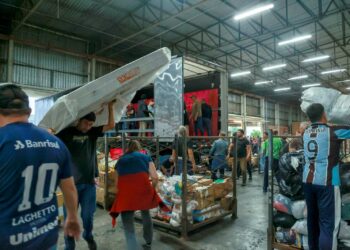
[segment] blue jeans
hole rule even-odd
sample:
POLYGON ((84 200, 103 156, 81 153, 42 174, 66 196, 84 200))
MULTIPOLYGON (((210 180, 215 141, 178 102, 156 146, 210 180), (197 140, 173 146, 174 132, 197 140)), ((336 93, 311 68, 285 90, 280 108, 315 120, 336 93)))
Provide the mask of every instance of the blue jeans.
MULTIPOLYGON (((93 184, 77 184, 76 186, 78 194, 78 204, 81 208, 81 216, 83 223, 84 232, 83 233, 83 238, 87 241, 93 240, 92 229, 93 231, 93 224, 94 214, 96 210, 96 186, 93 184)), ((75 250, 75 239, 72 237, 65 236, 65 250, 75 250)), ((64 214, 66 218, 66 211, 64 208, 64 214)))
POLYGON ((210 136, 212 135, 211 124, 211 119, 207 118, 202 118, 202 121, 204 129, 205 130, 207 131, 207 135, 210 136))
MULTIPOLYGON (((125 236, 127 244, 127 249, 130 250, 135 250, 140 249, 139 245, 138 245, 135 233, 134 222, 134 211, 127 211, 121 213, 121 217, 124 229, 125 236)), ((141 211, 143 227, 143 237, 147 245, 152 243, 153 235, 153 225, 149 210, 143 210, 145 211, 141 211)))
POLYGON ((196 121, 194 123, 195 131, 195 135, 198 136, 199 136, 199 134, 198 130, 200 131, 202 136, 204 135, 203 122, 202 117, 198 117, 196 121))
MULTIPOLYGON (((265 163, 264 174, 264 178, 263 191, 266 192, 269 184, 269 168, 268 157, 265 157, 265 163)), ((277 159, 273 159, 272 166, 273 169, 275 174, 275 177, 277 181, 277 183, 279 183, 281 179, 279 176, 279 160, 277 159)))
POLYGON ((263 173, 265 168, 266 156, 262 156, 261 154, 259 162, 259 169, 260 173, 263 173))

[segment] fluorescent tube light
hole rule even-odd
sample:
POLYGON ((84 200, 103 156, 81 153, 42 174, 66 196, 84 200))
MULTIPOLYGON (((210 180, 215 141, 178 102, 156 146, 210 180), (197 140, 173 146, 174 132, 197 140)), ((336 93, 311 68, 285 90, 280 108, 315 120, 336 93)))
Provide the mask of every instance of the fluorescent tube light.
POLYGON ((288 65, 284 64, 278 64, 276 65, 268 66, 263 68, 262 70, 265 71, 276 69, 285 67, 288 65))
POLYGON ((302 61, 302 62, 306 63, 304 62, 310 62, 322 60, 326 59, 330 57, 329 55, 322 55, 324 56, 320 56, 309 58, 308 58, 302 61))
POLYGON ((306 88, 319 86, 322 84, 320 83, 311 83, 313 84, 308 84, 302 85, 302 88, 306 88))
POLYGON ((329 74, 338 73, 346 71, 346 69, 337 69, 333 70, 325 71, 321 72, 322 75, 329 74))
POLYGON ((231 76, 232 77, 236 77, 243 76, 251 74, 251 72, 249 71, 243 71, 241 72, 232 73, 231 76))
POLYGON ((350 90, 350 87, 345 88, 348 90, 350 90))
POLYGON ((268 10, 274 8, 274 4, 270 4, 263 6, 248 10, 234 16, 234 20, 239 20, 255 15, 268 10))
POLYGON ((311 35, 305 35, 301 36, 298 36, 293 38, 289 40, 279 42, 278 44, 279 46, 288 44, 297 42, 302 41, 308 39, 309 39, 313 36, 311 35))
POLYGON ((301 76, 297 76, 287 79, 290 80, 295 80, 304 79, 308 78, 308 75, 299 75, 301 76))
POLYGON ((292 89, 289 87, 285 87, 287 88, 278 88, 274 90, 276 92, 287 91, 292 89))
POLYGON ((255 82, 255 85, 261 85, 269 83, 270 83, 274 82, 271 80, 269 81, 263 81, 255 82))

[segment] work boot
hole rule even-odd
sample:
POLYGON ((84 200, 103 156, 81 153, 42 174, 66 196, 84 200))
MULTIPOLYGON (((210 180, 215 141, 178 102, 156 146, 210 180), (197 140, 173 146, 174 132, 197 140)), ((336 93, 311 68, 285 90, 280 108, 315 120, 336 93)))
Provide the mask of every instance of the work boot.
POLYGON ((92 240, 87 240, 89 250, 97 250, 97 245, 94 239, 90 239, 92 240))

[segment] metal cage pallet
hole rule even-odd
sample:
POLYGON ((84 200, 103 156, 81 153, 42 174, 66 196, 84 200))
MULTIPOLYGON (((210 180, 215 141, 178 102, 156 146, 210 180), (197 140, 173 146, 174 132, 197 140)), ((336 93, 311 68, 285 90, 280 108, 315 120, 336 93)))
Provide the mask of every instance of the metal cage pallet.
MULTIPOLYGON (((122 148, 123 152, 125 152, 126 146, 128 140, 138 140, 142 143, 143 148, 147 150, 155 161, 157 168, 160 164, 159 157, 160 159, 160 151, 167 150, 172 150, 172 147, 169 147, 170 142, 175 141, 176 147, 182 146, 185 152, 187 152, 187 140, 196 140, 204 142, 207 141, 212 141, 220 137, 186 137, 181 146, 175 136, 171 138, 159 137, 128 137, 124 135, 122 137, 110 138, 104 137, 103 139, 102 148, 100 144, 99 149, 104 151, 105 155, 105 166, 104 170, 105 174, 104 192, 104 203, 100 204, 104 209, 108 209, 111 204, 107 204, 114 195, 108 191, 109 184, 108 181, 109 160, 108 155, 112 145, 122 148)), ((186 207, 187 207, 187 199, 188 195, 187 184, 187 166, 185 163, 182 169, 182 189, 181 202, 182 208, 181 223, 179 227, 174 227, 169 223, 153 218, 152 219, 155 226, 164 230, 167 232, 174 232, 181 235, 184 239, 188 239, 188 234, 196 231, 208 225, 218 221, 230 215, 232 219, 237 219, 237 207, 236 184, 236 168, 237 162, 235 157, 234 165, 232 168, 232 175, 231 177, 233 185, 232 192, 232 211, 226 211, 219 215, 198 223, 190 224, 187 219, 188 215, 186 207)), ((138 215, 134 215, 136 220, 140 220, 142 218, 138 215)), ((184 154, 183 162, 187 162, 187 156, 184 154)), ((179 161, 177 155, 175 161, 175 162, 179 161)), ((229 137, 225 138, 229 140, 233 139, 229 137)), ((101 144, 102 139, 101 137, 100 142, 101 144)))

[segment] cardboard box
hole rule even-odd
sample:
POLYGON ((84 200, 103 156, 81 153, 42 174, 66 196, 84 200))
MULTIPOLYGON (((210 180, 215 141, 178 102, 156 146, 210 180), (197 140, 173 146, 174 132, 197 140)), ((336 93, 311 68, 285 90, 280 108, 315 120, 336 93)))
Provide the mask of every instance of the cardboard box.
POLYGON ((211 199, 206 198, 202 199, 196 200, 198 203, 198 207, 197 205, 196 210, 202 210, 209 207, 214 205, 215 204, 214 199, 211 199))
POLYGON ((230 182, 228 178, 223 181, 224 182, 219 183, 215 183, 215 182, 211 185, 213 185, 214 193, 214 198, 216 199, 220 199, 224 197, 229 193, 228 188, 230 186, 230 182))
POLYGON ((228 211, 232 210, 233 204, 233 197, 232 193, 227 195, 223 198, 222 198, 220 202, 221 206, 224 210, 228 210, 228 211))
POLYGON ((213 180, 211 179, 202 179, 197 182, 199 185, 205 186, 208 186, 213 183, 213 180))
POLYGON ((214 190, 213 185, 208 186, 198 187, 194 189, 194 193, 193 195, 195 200, 205 199, 205 198, 209 199, 213 199, 214 197, 214 190))
POLYGON ((105 201, 104 197, 105 193, 104 188, 98 187, 96 189, 96 202, 100 204, 104 204, 104 199, 105 201))
POLYGON ((225 185, 225 189, 229 192, 232 192, 233 188, 233 182, 231 178, 226 178, 224 181, 225 185))

